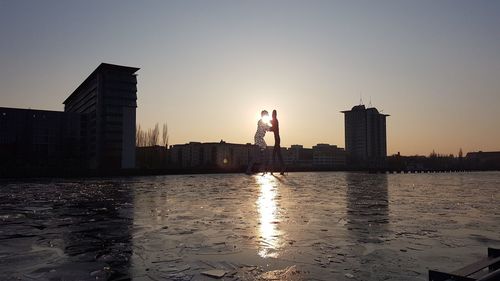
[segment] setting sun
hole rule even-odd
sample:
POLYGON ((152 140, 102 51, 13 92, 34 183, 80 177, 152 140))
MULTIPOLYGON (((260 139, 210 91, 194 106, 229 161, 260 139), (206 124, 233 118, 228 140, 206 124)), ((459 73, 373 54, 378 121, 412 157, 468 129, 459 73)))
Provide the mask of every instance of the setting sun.
POLYGON ((271 117, 268 115, 266 115, 262 117, 262 121, 267 124, 270 125, 271 125, 270 120, 271 122, 271 117))

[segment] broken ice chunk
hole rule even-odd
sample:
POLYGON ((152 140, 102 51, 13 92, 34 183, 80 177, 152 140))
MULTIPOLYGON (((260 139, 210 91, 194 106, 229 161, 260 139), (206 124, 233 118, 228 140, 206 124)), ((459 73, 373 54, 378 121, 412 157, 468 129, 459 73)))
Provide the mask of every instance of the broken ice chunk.
POLYGON ((201 274, 212 277, 217 278, 222 278, 226 273, 226 271, 218 269, 211 269, 213 270, 209 270, 201 272, 201 274))

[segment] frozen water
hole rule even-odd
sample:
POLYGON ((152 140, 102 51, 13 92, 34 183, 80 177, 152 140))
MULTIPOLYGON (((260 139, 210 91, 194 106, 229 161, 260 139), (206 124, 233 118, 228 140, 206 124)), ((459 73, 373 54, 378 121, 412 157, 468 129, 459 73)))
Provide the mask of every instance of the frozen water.
POLYGON ((201 273, 212 270, 225 272, 223 280, 427 280, 427 269, 453 270, 484 256, 487 247, 500 247, 500 199, 498 193, 500 173, 384 174, 333 173, 291 173, 286 176, 249 176, 233 174, 221 175, 171 176, 70 180, 62 179, 0 182, 0 280, 215 280, 201 273))

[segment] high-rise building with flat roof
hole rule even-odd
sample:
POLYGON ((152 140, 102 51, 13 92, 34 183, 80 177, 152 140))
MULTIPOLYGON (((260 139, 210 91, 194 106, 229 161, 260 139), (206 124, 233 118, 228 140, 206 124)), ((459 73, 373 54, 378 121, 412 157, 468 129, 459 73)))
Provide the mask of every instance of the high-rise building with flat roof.
POLYGON ((94 169, 99 168, 113 169, 122 168, 135 168, 135 126, 137 101, 137 81, 135 73, 139 68, 101 63, 77 88, 64 102, 66 112, 74 112, 82 114, 82 137, 84 145, 80 146, 87 161, 88 168, 94 169))
POLYGON ((0 174, 17 173, 30 169, 53 171, 92 169, 113 170, 135 168, 135 136, 137 97, 137 81, 135 73, 139 68, 102 63, 90 74, 64 102, 64 112, 27 109, 6 108, 0 107, 0 160, 0 174))
POLYGON ((358 105, 349 110, 343 111, 345 119, 345 147, 349 164, 354 166, 367 167, 380 167, 384 164, 387 153, 386 128, 386 117, 390 115, 380 113, 375 107, 367 108, 363 105, 358 105))

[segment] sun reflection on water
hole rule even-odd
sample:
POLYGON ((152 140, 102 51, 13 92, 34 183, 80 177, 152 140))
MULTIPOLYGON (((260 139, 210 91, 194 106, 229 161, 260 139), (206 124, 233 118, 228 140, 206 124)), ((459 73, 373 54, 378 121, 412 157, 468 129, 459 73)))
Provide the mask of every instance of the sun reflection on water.
POLYGON ((277 257, 278 253, 277 250, 281 241, 281 232, 278 228, 279 221, 278 216, 279 209, 276 203, 276 197, 278 192, 276 184, 277 180, 272 175, 256 176, 258 185, 260 188, 260 194, 257 200, 257 205, 260 218, 259 222, 260 224, 260 245, 258 254, 262 257, 277 257))

